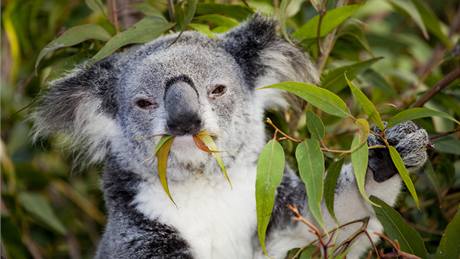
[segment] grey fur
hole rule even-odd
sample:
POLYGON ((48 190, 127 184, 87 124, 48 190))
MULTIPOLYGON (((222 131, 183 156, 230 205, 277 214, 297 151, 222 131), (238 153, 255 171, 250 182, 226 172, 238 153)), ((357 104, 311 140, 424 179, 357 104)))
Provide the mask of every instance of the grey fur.
MULTIPOLYGON (((158 139, 151 136, 170 133, 177 135, 193 134, 200 130, 205 129, 216 135, 219 148, 226 151, 222 155, 229 171, 244 168, 254 168, 260 151, 265 143, 263 116, 265 105, 273 100, 254 90, 257 86, 289 80, 295 81, 318 82, 318 74, 306 55, 277 36, 275 32, 275 22, 256 14, 249 21, 216 39, 210 39, 196 32, 184 32, 176 42, 177 34, 162 37, 147 44, 131 48, 93 65, 85 65, 59 80, 52 82, 48 91, 44 93, 34 115, 36 135, 45 135, 58 132, 67 134, 73 144, 80 146, 91 162, 104 161, 103 187, 108 215, 108 223, 97 253, 96 258, 191 258, 200 256, 193 245, 198 241, 185 238, 184 229, 180 230, 166 219, 149 215, 148 208, 142 209, 140 200, 142 186, 159 188, 156 172, 152 172, 157 165, 152 153, 158 139), (220 98, 208 95, 216 85, 225 85, 228 89, 220 98), (152 105, 144 108, 136 106, 139 99, 150 101, 152 105)), ((205 185, 196 188, 208 187, 218 181, 225 181, 220 175, 220 169, 212 157, 195 151, 178 150, 173 147, 169 158, 168 179, 171 190, 192 180, 205 179, 205 185)), ((278 232, 295 229, 297 225, 286 208, 287 204, 295 204, 307 215, 304 185, 291 170, 287 169, 278 191, 269 230, 268 240, 276 241, 278 232)), ((426 132, 407 123, 388 130, 388 135, 408 166, 420 167, 426 159, 425 145, 427 138, 426 132)), ((344 171, 337 186, 337 196, 355 183, 350 171, 344 171)), ((384 181, 395 174, 383 170, 374 171, 374 176, 384 181)), ((261 252, 253 230, 253 243, 254 257, 261 252)), ((251 171, 247 181, 252 181, 255 171, 251 171)), ((379 143, 378 139, 371 137, 369 143, 379 143)), ((380 160, 373 160, 372 155, 369 161, 374 161, 377 169, 380 160)), ((254 199, 251 191, 249 200, 254 199)))

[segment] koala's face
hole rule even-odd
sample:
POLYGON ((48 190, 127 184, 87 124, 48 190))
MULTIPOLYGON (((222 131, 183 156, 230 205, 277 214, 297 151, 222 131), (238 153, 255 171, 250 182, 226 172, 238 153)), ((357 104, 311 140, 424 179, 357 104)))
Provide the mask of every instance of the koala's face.
POLYGON ((98 161, 111 158, 127 169, 137 172, 151 174, 155 164, 154 149, 161 135, 175 135, 168 164, 178 172, 175 177, 168 172, 169 180, 181 179, 193 173, 215 172, 216 165, 210 155, 196 148, 192 136, 204 130, 213 135, 227 166, 231 167, 236 163, 244 164, 256 162, 257 156, 265 141, 263 117, 264 106, 271 101, 267 90, 254 90, 258 87, 283 81, 317 81, 315 70, 303 53, 276 36, 274 22, 257 15, 232 31, 213 39, 208 38, 195 32, 186 32, 177 39, 177 34, 163 37, 150 43, 110 57, 87 68, 78 70, 64 78, 53 82, 51 88, 42 99, 34 117, 38 134, 59 131, 69 134, 74 143, 80 146, 91 160, 98 161))
POLYGON ((116 149, 138 155, 138 162, 145 161, 148 166, 153 159, 153 150, 160 135, 173 135, 175 138, 171 153, 170 163, 180 164, 184 167, 190 169, 204 169, 205 165, 210 162, 210 156, 196 148, 192 136, 201 131, 205 130, 215 137, 215 141, 221 150, 226 152, 223 155, 227 160, 237 152, 251 134, 264 136, 259 127, 247 127, 255 123, 260 116, 254 116, 260 108, 255 107, 254 92, 245 80, 241 68, 232 56, 215 42, 197 34, 183 34, 181 40, 166 48, 154 46, 159 43, 144 47, 143 51, 152 50, 147 56, 129 65, 124 72, 125 76, 120 80, 117 86, 119 92, 117 96, 118 110, 116 118, 121 126, 124 139, 116 149), (194 39, 192 44, 188 38, 194 39))

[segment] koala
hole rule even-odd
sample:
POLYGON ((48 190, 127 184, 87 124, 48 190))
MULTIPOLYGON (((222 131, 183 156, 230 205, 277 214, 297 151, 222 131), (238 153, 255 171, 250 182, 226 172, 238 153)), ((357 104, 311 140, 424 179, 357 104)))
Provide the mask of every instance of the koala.
MULTIPOLYGON (((255 192, 256 165, 259 154, 267 140, 264 122, 264 110, 275 105, 287 105, 279 92, 267 90, 254 90, 259 87, 284 81, 319 82, 318 74, 307 55, 276 35, 276 21, 256 14, 238 27, 215 38, 209 38, 197 32, 186 32, 164 36, 142 45, 132 47, 96 63, 83 65, 62 78, 51 82, 49 89, 44 92, 33 115, 35 131, 38 137, 61 132, 69 137, 71 145, 82 151, 79 162, 103 163, 102 186, 108 215, 108 222, 94 258, 113 258, 264 258, 257 236, 255 192), (161 134, 175 135, 168 161, 168 183, 176 206, 167 197, 158 178, 154 150, 161 134), (202 130, 210 132, 219 148, 233 185, 229 186, 212 156, 196 148, 191 136, 202 130)), ((308 210, 305 187, 294 172, 286 166, 282 183, 277 190, 275 204, 267 235, 268 254, 274 258, 284 258, 288 250, 305 245, 315 239, 305 226, 295 221, 287 205, 296 205, 305 218, 313 220, 308 210)), ((370 216, 369 231, 383 231, 370 205, 363 200, 357 189, 352 167, 348 164, 343 166, 337 183, 335 203, 336 216, 341 223, 370 216)), ((393 206, 401 189, 401 181, 386 149, 374 149, 370 151, 366 191, 393 206)), ((407 167, 414 169, 420 168, 426 160, 427 133, 410 121, 385 130, 386 135, 402 156, 407 167)), ((370 247, 366 238, 358 238, 350 249, 349 258, 357 258, 370 247)), ((351 225, 337 236, 338 241, 345 239, 360 226, 351 225)), ((323 208, 328 229, 337 225, 323 208)), ((377 137, 371 136, 368 141, 370 145, 381 144, 377 137)))

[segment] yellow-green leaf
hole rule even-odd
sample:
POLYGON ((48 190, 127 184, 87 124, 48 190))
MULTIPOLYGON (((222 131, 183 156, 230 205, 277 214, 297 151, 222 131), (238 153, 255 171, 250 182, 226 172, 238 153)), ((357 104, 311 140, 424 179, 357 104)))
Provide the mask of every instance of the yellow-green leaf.
POLYGON ((224 163, 223 162, 220 152, 218 152, 218 148, 213 139, 206 131, 202 131, 195 136, 200 139, 207 147, 211 152, 212 156, 214 157, 220 168, 224 176, 230 185, 231 186, 232 186, 231 181, 229 177, 224 163))
POLYGON ((402 122, 410 120, 435 116, 440 117, 451 120, 458 124, 460 124, 460 122, 447 113, 431 109, 424 107, 418 107, 414 108, 411 108, 400 112, 391 118, 389 119, 387 127, 391 127, 402 122))
MULTIPOLYGON (((360 5, 347 5, 345 6, 330 10, 325 14, 322 20, 320 35, 318 36, 323 37, 333 30, 357 11, 360 7, 360 5)), ((317 38, 317 31, 319 20, 319 14, 311 19, 297 30, 293 33, 293 37, 295 37, 298 41, 302 41, 308 39, 317 38)))
POLYGON ((160 140, 156 147, 155 152, 155 154, 157 158, 157 167, 159 179, 162 186, 167 195, 174 204, 176 204, 175 203, 170 192, 167 180, 167 165, 170 149, 174 139, 174 137, 170 136, 163 136, 160 140))
POLYGON ((258 89, 275 88, 287 91, 292 93, 302 98, 314 106, 324 111, 325 112, 342 118, 350 116, 350 112, 344 101, 339 97, 335 94, 330 91, 312 84, 306 83, 296 82, 292 82, 288 81, 263 87, 258 89))
POLYGON ((355 136, 352 142, 351 149, 353 152, 351 155, 351 159, 356 182, 360 193, 365 200, 374 205, 379 206, 371 202, 365 188, 365 182, 368 164, 368 152, 367 137, 369 133, 369 127, 368 122, 362 119, 357 119, 356 123, 360 128, 359 134, 355 136))
POLYGON ((372 102, 368 99, 366 95, 347 78, 347 75, 345 75, 345 78, 352 93, 354 97, 359 104, 362 110, 368 115, 370 120, 372 120, 382 131, 385 127, 379 113, 372 102))
POLYGON ((279 142, 272 139, 265 145, 260 154, 257 164, 256 187, 256 207, 258 227, 258 237, 262 248, 265 254, 267 254, 265 243, 266 232, 271 216, 274 205, 276 189, 281 183, 283 175, 285 163, 285 158, 283 149, 279 142))
POLYGON ((306 187, 309 209, 312 215, 321 227, 325 230, 325 223, 322 214, 321 205, 324 188, 324 157, 320 147, 319 139, 306 139, 297 146, 295 154, 299 170, 299 174, 306 187))
POLYGON ((391 158, 400 175, 402 179, 409 191, 415 202, 417 207, 419 207, 419 202, 417 194, 414 186, 409 174, 408 170, 407 170, 401 157, 395 147, 391 146, 388 146, 391 158))

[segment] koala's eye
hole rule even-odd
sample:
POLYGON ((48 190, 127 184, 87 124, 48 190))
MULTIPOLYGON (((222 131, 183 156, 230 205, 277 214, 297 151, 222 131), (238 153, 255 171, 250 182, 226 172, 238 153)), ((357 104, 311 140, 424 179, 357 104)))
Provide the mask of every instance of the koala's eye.
POLYGON ((225 94, 227 90, 227 87, 224 85, 218 84, 220 85, 216 85, 208 92, 208 96, 211 98, 214 98, 219 97, 225 94))
POLYGON ((146 98, 138 98, 137 100, 136 98, 135 104, 137 107, 142 109, 147 110, 155 108, 156 104, 151 100, 146 98))

